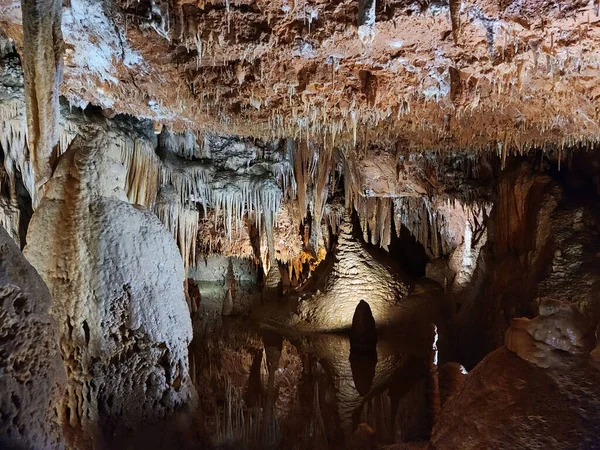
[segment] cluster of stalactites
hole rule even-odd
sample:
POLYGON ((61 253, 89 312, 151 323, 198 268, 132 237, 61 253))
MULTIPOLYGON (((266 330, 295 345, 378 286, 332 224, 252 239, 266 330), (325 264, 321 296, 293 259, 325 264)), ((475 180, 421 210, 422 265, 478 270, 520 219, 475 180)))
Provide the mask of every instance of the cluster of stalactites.
POLYGON ((377 245, 388 251, 393 234, 400 238, 402 232, 408 232, 422 245, 428 257, 433 259, 450 254, 464 240, 464 228, 467 220, 471 217, 481 218, 482 207, 476 204, 472 205, 466 205, 457 200, 440 200, 425 196, 381 197, 366 197, 355 193, 352 205, 357 213, 365 242, 377 245))
POLYGON ((229 239, 247 226, 248 219, 252 219, 260 233, 266 235, 270 256, 274 255, 273 230, 277 225, 277 219, 283 196, 295 195, 296 187, 292 165, 284 159, 271 165, 271 172, 265 176, 257 176, 249 174, 229 173, 226 180, 211 163, 199 159, 207 156, 195 136, 189 133, 176 134, 168 131, 160 136, 160 142, 163 160, 158 157, 147 141, 123 138, 117 142, 121 149, 123 160, 128 169, 127 188, 130 201, 152 208, 177 240, 186 266, 194 266, 196 261, 196 244, 200 218, 199 204, 205 213, 210 210, 215 211, 216 216, 224 218, 219 224, 224 227, 226 235, 229 239), (167 186, 171 190, 168 203, 162 200, 156 201, 159 188, 164 191, 167 186))
MULTIPOLYGON (((241 176, 224 184, 213 178, 212 170, 200 166, 192 167, 181 170, 171 170, 164 166, 161 175, 161 185, 172 185, 179 194, 179 203, 190 205, 186 209, 193 208, 195 204, 200 204, 205 212, 210 208, 215 210, 217 215, 225 217, 223 224, 228 238, 244 228, 248 217, 254 217, 258 230, 263 230, 268 235, 276 225, 278 213, 282 198, 282 190, 273 179, 255 179, 245 176, 241 176)), ((282 177, 285 182, 289 183, 287 177, 282 177)))
POLYGON ((176 133, 170 130, 166 127, 163 127, 159 139, 159 146, 167 152, 172 153, 189 160, 193 160, 204 156, 204 139, 200 139, 193 133, 189 131, 185 131, 181 133, 176 133))
POLYGON ((393 215, 397 234, 400 235, 402 227, 405 227, 415 238, 418 242, 422 243, 425 250, 430 258, 435 258, 440 256, 449 254, 455 248, 457 243, 450 242, 446 237, 450 235, 450 231, 447 218, 442 209, 436 207, 429 197, 405 197, 396 199, 393 201, 393 215))
POLYGON ((122 161, 127 168, 126 189, 127 195, 130 202, 152 208, 155 203, 159 187, 159 176, 161 168, 160 161, 155 154, 151 145, 146 141, 142 139, 130 138, 126 136, 120 136, 120 139, 112 139, 111 143, 119 148, 122 156, 122 161))
POLYGON ((14 100, 0 104, 0 143, 4 156, 4 167, 10 181, 10 185, 14 185, 16 170, 20 172, 22 180, 30 195, 34 195, 34 184, 33 169, 28 157, 27 140, 27 128, 24 113, 24 105, 22 101, 14 100))
POLYGON ((178 201, 178 195, 171 186, 162 187, 155 209, 157 216, 165 226, 172 234, 177 243, 181 253, 185 268, 195 266, 197 262, 197 252, 196 248, 198 239, 198 227, 200 216, 198 210, 182 204, 178 201))
POLYGON ((299 140, 294 156, 294 169, 298 206, 301 221, 305 219, 309 212, 311 216, 310 233, 305 243, 313 254, 317 254, 323 240, 321 225, 322 220, 326 212, 326 203, 334 188, 335 180, 333 149, 331 145, 320 146, 309 140, 299 140))
POLYGON ((364 197, 359 195, 354 198, 354 206, 360 220, 361 228, 365 242, 369 242, 374 245, 377 245, 389 252, 392 234, 392 205, 395 201, 388 197, 364 197))
MULTIPOLYGON (((33 200, 33 204, 36 205, 35 199, 37 194, 35 190, 34 170, 30 158, 30 153, 28 147, 28 132, 25 114, 25 104, 20 98, 0 103, 0 144, 4 157, 4 169, 9 179, 10 185, 14 186, 16 176, 18 172, 24 186, 33 200)), ((65 152, 77 133, 77 126, 65 120, 60 122, 58 151, 60 155, 65 152)))

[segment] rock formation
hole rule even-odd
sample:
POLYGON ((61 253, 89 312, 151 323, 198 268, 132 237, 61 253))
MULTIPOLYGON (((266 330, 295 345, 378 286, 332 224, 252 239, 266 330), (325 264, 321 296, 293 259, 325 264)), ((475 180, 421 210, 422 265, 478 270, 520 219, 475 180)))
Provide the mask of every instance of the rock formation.
POLYGON ((66 387, 65 371, 61 363, 57 339, 58 331, 56 323, 49 313, 52 300, 49 290, 33 267, 27 262, 14 242, 4 229, 0 228, 0 434, 0 446, 4 449, 38 448, 66 448, 60 426, 64 416, 62 400, 66 387))
MULTIPOLYGON (((27 118, 29 145, 35 180, 35 187, 38 191, 50 177, 56 160, 55 148, 57 147, 59 138, 59 87, 62 80, 63 63, 62 58, 63 45, 61 25, 62 13, 62 3, 57 0, 37 1, 26 0, 21 3, 23 22, 23 67, 25 74, 25 101, 27 105, 27 118)), ((39 198, 36 194, 34 200, 39 198)))
POLYGON ((374 348, 377 342, 377 333, 375 321, 368 303, 361 299, 356 308, 352 320, 352 325, 350 331, 350 339, 352 350, 359 352, 363 349, 368 352, 369 348, 374 348))
MULTIPOLYGON (((596 84, 598 35, 595 2, 583 3, 575 0, 516 2, 469 1, 380 3, 365 1, 332 5, 312 2, 262 2, 249 7, 229 0, 206 4, 149 1, 140 6, 124 0, 103 6, 89 0, 75 0, 66 6, 61 19, 65 44, 65 78, 61 90, 76 105, 91 103, 113 111, 146 117, 166 125, 249 135, 325 136, 328 142, 351 144, 386 138, 392 145, 398 139, 413 149, 489 148, 503 155, 550 143, 564 145, 597 140, 596 84), (87 55, 93 55, 92 64, 85 64, 87 55)), ((23 25, 19 5, 11 0, 3 0, 3 29, 20 43, 23 25)))
POLYGON ((377 260, 352 234, 352 224, 347 220, 341 225, 336 249, 332 258, 322 264, 311 280, 289 298, 289 304, 296 303, 296 311, 291 314, 286 309, 272 308, 273 304, 267 304, 263 310, 256 313, 260 316, 266 316, 266 322, 281 326, 290 326, 315 330, 342 330, 350 328, 356 307, 362 299, 369 304, 375 322, 380 326, 386 323, 390 318, 390 312, 394 307, 402 304, 402 300, 409 294, 408 284, 404 283, 383 263, 377 260))
POLYGON ((46 194, 36 211, 29 228, 26 255, 47 283, 54 298, 53 313, 59 325, 61 350, 68 379, 68 391, 65 408, 66 421, 76 439, 72 445, 81 448, 110 444, 111 439, 135 429, 142 424, 166 416, 193 398, 194 394, 189 378, 187 348, 191 339, 191 324, 183 290, 184 276, 182 261, 174 241, 152 213, 128 203, 125 193, 125 169, 118 154, 111 153, 106 137, 98 134, 88 142, 78 138, 63 157, 47 187, 46 194))
POLYGON ((594 198, 596 190, 594 184, 600 167, 593 163, 596 153, 580 156, 583 169, 563 169, 566 173, 561 181, 533 166, 531 162, 520 161, 503 171, 497 186, 497 196, 487 224, 487 242, 482 248, 472 280, 457 301, 464 302, 455 320, 456 339, 461 343, 461 358, 469 368, 490 351, 502 345, 505 331, 514 317, 533 316, 537 309, 536 298, 553 297, 574 304, 595 324, 599 319, 600 261, 597 257, 597 244, 600 233, 600 216, 597 202, 594 198))
POLYGON ((592 349, 587 320, 574 307, 545 299, 540 306, 540 315, 533 320, 515 319, 506 334, 506 347, 499 348, 490 354, 469 373, 462 387, 443 407, 434 427, 430 447, 434 449, 477 448, 560 448, 569 449, 594 448, 598 441, 600 410, 599 393, 600 371, 588 352, 592 349))
POLYGON ((539 308, 539 316, 531 320, 524 318, 514 318, 505 336, 505 344, 508 349, 516 353, 520 358, 530 362, 541 368, 552 367, 568 361, 566 354, 570 354, 576 356, 589 354, 595 344, 595 338, 590 321, 573 305, 567 305, 553 299, 542 299, 539 308))
POLYGON ((38 273, 25 264, 17 248, 0 235, 0 346, 6 371, 0 371, 0 433, 14 445, 73 449, 207 447, 295 449, 347 447, 353 436, 371 448, 394 444, 422 446, 431 437, 432 448, 593 447, 600 439, 597 423, 598 345, 589 356, 600 327, 600 73, 600 0, 482 0, 448 1, 185 0, 0 0, 0 222, 38 273), (60 367, 67 375, 61 389, 60 367))

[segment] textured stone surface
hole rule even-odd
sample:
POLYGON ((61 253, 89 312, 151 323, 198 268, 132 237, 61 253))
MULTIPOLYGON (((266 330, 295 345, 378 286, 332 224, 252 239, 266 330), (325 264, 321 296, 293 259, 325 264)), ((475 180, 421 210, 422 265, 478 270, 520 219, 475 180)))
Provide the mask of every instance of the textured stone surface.
POLYGON ((445 403, 435 423, 430 444, 430 449, 510 449, 533 448, 588 449, 597 447, 600 436, 600 368, 589 358, 582 358, 567 367, 545 369, 535 366, 503 347, 489 355, 469 373, 461 390, 445 403))
POLYGON ((438 377, 439 381, 440 401, 442 405, 453 395, 458 392, 464 383, 467 375, 467 372, 463 366, 456 362, 448 362, 439 367, 439 375, 438 377))
MULTIPOLYGON (((226 130, 243 134, 322 134, 329 139, 367 142, 375 138, 387 137, 411 148, 473 147, 507 151, 545 142, 596 139, 598 119, 595 103, 600 93, 596 82, 600 35, 595 3, 579 0, 543 1, 511 1, 473 0, 465 3, 451 2, 395 1, 376 4, 371 39, 361 40, 357 20, 358 2, 222 1, 195 4, 185 0, 132 3, 124 0, 105 5, 89 0, 72 0, 65 8, 62 24, 66 44, 64 93, 77 104, 90 102, 115 111, 139 115, 180 126, 226 130)), ((4 28, 18 39, 21 33, 20 10, 13 0, 2 0, 0 8, 7 11, 4 28)))
POLYGON ((481 251, 468 293, 456 318, 456 330, 461 360, 469 369, 489 352, 503 344, 505 331, 514 317, 535 317, 537 309, 536 298, 553 297, 575 305, 596 325, 600 319, 600 258, 598 258, 600 230, 600 210, 595 195, 594 180, 598 171, 598 151, 572 157, 580 160, 577 167, 584 167, 589 172, 563 167, 561 175, 536 168, 530 162, 518 161, 500 175, 497 187, 497 197, 488 222, 487 242, 481 251), (574 180, 586 187, 576 190, 570 185, 574 180))
POLYGON ((521 318, 514 319, 505 336, 505 344, 508 349, 514 352, 523 359, 544 368, 559 364, 563 361, 566 353, 573 355, 584 355, 591 351, 595 343, 594 331, 589 320, 573 305, 564 304, 559 301, 546 298, 542 299, 539 309, 540 315, 533 319, 521 318))
MULTIPOLYGON (((61 0, 22 0, 23 47, 22 56, 25 78, 25 101, 27 106, 28 142, 31 155, 31 161, 34 169, 35 187, 38 191, 50 177, 56 160, 55 148, 59 139, 58 129, 59 119, 59 86, 62 81, 63 59, 63 44, 61 27, 62 5, 61 0)), ((31 194, 37 204, 39 197, 36 192, 31 194)))
POLYGON ((367 301, 378 326, 388 323, 391 309, 400 304, 409 292, 408 284, 403 282, 383 263, 374 257, 352 234, 352 225, 347 221, 341 225, 338 244, 333 257, 323 263, 313 277, 296 292, 290 294, 288 303, 295 311, 279 308, 275 312, 267 304, 265 309, 257 313, 257 317, 266 316, 266 322, 315 330, 341 330, 350 328, 355 309, 361 300, 367 301))
POLYGON ((0 447, 4 449, 57 449, 64 448, 60 431, 61 398, 65 390, 65 372, 60 359, 57 324, 52 318, 49 311, 52 301, 49 290, 33 267, 27 262, 18 247, 4 229, 0 228, 0 447))
POLYGON ((68 393, 65 411, 78 448, 87 448, 92 441, 97 445, 109 445, 114 436, 169 414, 194 396, 188 373, 187 348, 192 336, 190 315, 185 301, 183 263, 173 239, 153 214, 126 202, 125 188, 125 170, 103 134, 86 141, 78 140, 63 157, 30 224, 26 254, 45 280, 54 296, 54 314, 59 325, 61 349, 68 378, 68 393))

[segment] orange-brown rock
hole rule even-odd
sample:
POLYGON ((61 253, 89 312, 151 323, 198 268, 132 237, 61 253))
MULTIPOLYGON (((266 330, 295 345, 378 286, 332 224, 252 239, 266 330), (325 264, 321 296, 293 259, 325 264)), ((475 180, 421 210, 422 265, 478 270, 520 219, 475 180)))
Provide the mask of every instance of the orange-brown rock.
MULTIPOLYGON (((579 0, 508 2, 473 0, 458 8, 456 0, 449 3, 396 1, 377 3, 373 23, 358 30, 357 2, 263 1, 256 2, 219 0, 192 2, 188 0, 130 2, 123 0, 101 6, 87 0, 73 0, 65 8, 62 22, 65 44, 65 79, 61 91, 76 104, 92 103, 181 128, 208 129, 260 136, 321 136, 329 142, 367 143, 375 139, 388 139, 408 148, 486 148, 501 154, 551 142, 563 144, 597 140, 599 88, 597 82, 600 26, 593 3, 579 0)), ((12 0, 1 0, 0 10, 7 11, 0 24, 7 34, 21 42, 22 34, 20 7, 12 0)))
POLYGON ((493 352, 471 371, 460 391, 445 403, 434 426, 429 448, 433 450, 450 449, 510 449, 533 448, 580 449, 596 448, 600 434, 600 369, 591 358, 582 358, 572 365, 544 369, 522 359, 516 354, 503 347, 493 352))
POLYGON ((544 297, 560 298, 563 302, 576 305, 595 327, 600 317, 600 279, 599 260, 595 257, 600 228, 600 216, 597 202, 589 190, 575 189, 576 183, 593 190, 593 170, 597 170, 594 153, 581 156, 579 164, 590 169, 587 175, 585 170, 563 169, 566 173, 559 178, 526 162, 519 162, 506 168, 501 174, 496 189, 496 199, 487 224, 487 242, 482 249, 464 302, 455 319, 455 328, 461 355, 460 361, 470 368, 491 351, 504 343, 504 335, 513 318, 535 316, 538 308, 536 299, 544 297))
POLYGON ((564 304, 556 300, 546 298, 541 300, 539 311, 540 315, 531 320, 524 318, 514 318, 505 336, 505 344, 508 349, 514 352, 523 359, 544 368, 563 363, 567 354, 578 356, 589 354, 595 343, 595 337, 589 320, 573 305, 564 304))

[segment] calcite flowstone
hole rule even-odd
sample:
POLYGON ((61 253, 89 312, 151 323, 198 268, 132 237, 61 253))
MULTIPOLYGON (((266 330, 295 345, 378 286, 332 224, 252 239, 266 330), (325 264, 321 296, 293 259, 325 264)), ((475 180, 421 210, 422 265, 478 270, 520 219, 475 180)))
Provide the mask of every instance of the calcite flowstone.
POLYGON ((505 336, 505 344, 508 349, 514 352, 523 359, 543 368, 564 364, 566 355, 579 356, 589 354, 595 344, 595 339, 591 322, 573 305, 565 304, 553 299, 546 298, 541 300, 539 308, 539 316, 531 320, 524 318, 514 318, 505 336))
POLYGON ((60 344, 68 379, 68 394, 65 408, 68 421, 79 437, 76 446, 86 448, 92 442, 109 446, 113 437, 165 416, 195 397, 189 376, 187 348, 192 338, 191 322, 184 294, 184 267, 175 242, 156 216, 146 210, 127 203, 124 189, 126 171, 103 134, 87 140, 79 138, 62 157, 53 177, 47 185, 46 194, 32 218, 28 234, 27 257, 42 275, 54 297, 54 313, 60 329, 60 344))
POLYGON ((49 310, 52 301, 48 289, 33 267, 28 263, 11 237, 0 226, 0 437, 0 449, 22 448, 41 449, 64 449, 60 434, 58 401, 64 391, 66 379, 59 354, 56 324, 50 315, 49 310))

